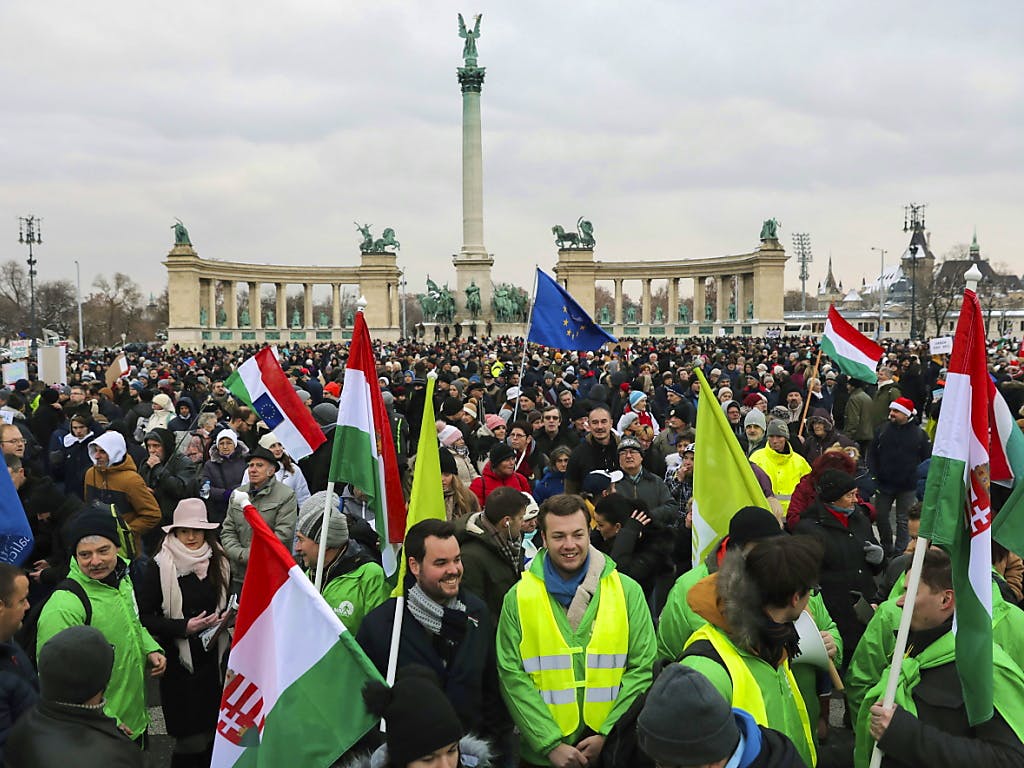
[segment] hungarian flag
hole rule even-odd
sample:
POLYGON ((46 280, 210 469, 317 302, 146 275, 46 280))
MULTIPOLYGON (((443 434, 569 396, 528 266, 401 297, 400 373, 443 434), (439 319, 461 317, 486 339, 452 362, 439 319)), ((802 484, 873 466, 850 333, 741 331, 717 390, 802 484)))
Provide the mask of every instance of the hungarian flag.
POLYGON ((253 532, 249 564, 243 586, 215 737, 212 767, 279 768, 283 766, 329 766, 357 742, 377 721, 364 708, 359 692, 367 681, 382 679, 371 662, 252 504, 244 508, 245 517, 253 532))
MULTIPOLYGON (((441 520, 447 519, 440 468, 439 445, 434 413, 433 398, 436 376, 433 372, 427 376, 424 406, 417 448, 406 530, 422 520, 433 518, 441 520)), ((393 595, 398 596, 403 595, 403 583, 406 571, 406 558, 403 554, 393 595)))
POLYGON ((286 376, 278 360, 275 348, 265 347, 245 361, 225 381, 226 388, 237 398, 251 408, 278 438, 288 455, 295 461, 312 454, 326 439, 308 407, 304 405, 286 376))
POLYGON ((692 552, 694 566, 702 561, 708 553, 727 533, 732 516, 744 506, 756 506, 768 509, 767 501, 745 455, 701 369, 697 366, 694 370, 700 382, 694 462, 693 512, 692 519, 692 552))
POLYGON ((822 350, 847 376, 869 383, 877 382, 876 368, 884 353, 882 347, 861 333, 842 317, 834 305, 830 305, 824 333, 821 339, 822 350))
POLYGON ((365 494, 374 513, 376 532, 381 539, 385 573, 390 577, 395 571, 396 564, 391 547, 386 544, 399 544, 404 540, 406 510, 390 423, 380 390, 369 332, 361 309, 356 315, 339 405, 329 477, 334 483, 350 483, 365 494))
POLYGON ((919 536, 943 547, 951 557, 956 607, 956 661, 969 721, 974 726, 992 718, 993 704, 991 509, 988 480, 1006 480, 1009 469, 1001 444, 993 404, 997 394, 987 369, 984 321, 976 292, 966 289, 959 316, 925 492, 919 536))

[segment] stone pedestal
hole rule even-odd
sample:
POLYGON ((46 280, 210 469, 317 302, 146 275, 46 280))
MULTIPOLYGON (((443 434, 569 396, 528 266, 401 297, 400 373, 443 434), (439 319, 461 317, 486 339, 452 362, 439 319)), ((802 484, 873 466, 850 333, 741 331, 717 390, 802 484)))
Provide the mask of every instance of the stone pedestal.
POLYGON ((456 271, 455 289, 456 314, 457 318, 470 318, 470 314, 466 307, 466 291, 472 282, 480 289, 481 308, 477 321, 493 319, 493 285, 491 274, 494 259, 492 255, 485 253, 469 253, 464 252, 453 255, 452 261, 456 271))

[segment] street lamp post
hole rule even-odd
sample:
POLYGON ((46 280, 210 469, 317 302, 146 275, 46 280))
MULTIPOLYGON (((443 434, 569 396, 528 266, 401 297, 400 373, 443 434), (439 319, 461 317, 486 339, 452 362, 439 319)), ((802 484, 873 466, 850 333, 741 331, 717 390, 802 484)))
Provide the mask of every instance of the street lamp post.
POLYGON ((884 263, 887 250, 877 247, 872 247, 871 250, 879 252, 881 257, 880 266, 880 272, 878 288, 879 300, 879 308, 878 325, 876 333, 876 341, 881 340, 881 335, 883 323, 883 312, 885 296, 884 277, 884 263))
POLYGON ((915 244, 911 244, 909 248, 911 255, 912 266, 911 303, 911 320, 910 335, 911 341, 915 341, 917 337, 916 334, 916 269, 917 257, 919 246, 915 244))
POLYGON ((78 260, 75 260, 76 272, 77 316, 78 314, 78 330, 79 354, 84 348, 84 337, 83 330, 82 307, 81 287, 80 276, 80 265, 78 260))
POLYGON ((37 261, 34 257, 33 245, 42 245, 41 232, 41 219, 32 215, 25 217, 19 217, 19 243, 28 245, 29 251, 29 257, 27 262, 29 266, 30 294, 30 307, 31 359, 35 360, 37 353, 36 306, 34 288, 34 279, 37 274, 35 268, 37 261))

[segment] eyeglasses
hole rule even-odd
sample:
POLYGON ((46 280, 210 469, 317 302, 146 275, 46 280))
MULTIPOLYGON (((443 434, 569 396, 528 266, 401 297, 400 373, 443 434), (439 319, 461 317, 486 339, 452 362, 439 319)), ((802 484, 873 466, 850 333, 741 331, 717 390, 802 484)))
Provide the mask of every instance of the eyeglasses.
POLYGON ((23 438, 17 438, 15 439, 11 439, 0 441, 5 444, 22 445, 26 443, 26 440, 23 438))

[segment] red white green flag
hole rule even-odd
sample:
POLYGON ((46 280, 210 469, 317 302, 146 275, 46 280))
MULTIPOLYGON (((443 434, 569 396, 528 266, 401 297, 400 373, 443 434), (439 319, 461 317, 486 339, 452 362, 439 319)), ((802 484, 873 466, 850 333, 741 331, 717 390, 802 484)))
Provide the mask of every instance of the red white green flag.
POLYGON ((404 539, 406 510, 397 463, 397 458, 388 415, 380 390, 370 337, 364 314, 361 309, 356 314, 335 431, 329 479, 337 483, 350 483, 365 494, 374 513, 376 531, 381 540, 385 571, 389 577, 394 573, 397 563, 388 544, 400 544, 404 539))
POLYGON ((824 333, 821 339, 822 351, 848 376, 871 384, 877 381, 876 368, 884 353, 882 347, 865 336, 842 317, 834 305, 830 305, 824 333))
POLYGON ((365 682, 382 679, 377 670, 255 508, 250 504, 243 511, 253 533, 250 558, 240 600, 215 737, 212 768, 270 768, 331 765, 377 722, 365 709, 359 694, 365 682))
POLYGON ((993 713, 992 586, 991 530, 992 516, 989 494, 989 478, 1002 481, 1009 470, 1003 452, 993 406, 996 392, 987 371, 984 321, 976 292, 966 289, 956 331, 925 492, 919 535, 946 549, 951 557, 956 608, 956 661, 968 717, 972 726, 989 720, 993 713), (993 449, 995 461, 990 462, 990 445, 993 449))

